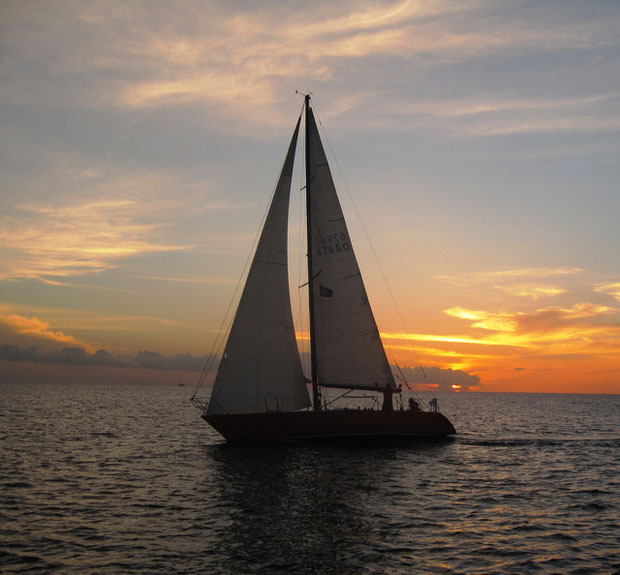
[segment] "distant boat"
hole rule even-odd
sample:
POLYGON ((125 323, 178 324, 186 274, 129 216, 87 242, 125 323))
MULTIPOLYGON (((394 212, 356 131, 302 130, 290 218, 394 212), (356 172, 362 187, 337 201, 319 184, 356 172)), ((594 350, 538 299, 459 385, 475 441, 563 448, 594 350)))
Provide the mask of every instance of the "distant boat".
POLYGON ((310 96, 306 94, 304 109, 298 120, 262 231, 219 367, 210 399, 206 403, 195 396, 191 399, 202 411, 202 418, 229 441, 268 440, 291 440, 387 437, 443 437, 456 433, 453 425, 437 408, 436 399, 429 412, 422 410, 416 401, 410 402, 410 409, 393 409, 392 395, 402 390, 395 383, 369 302, 310 103, 310 96), (303 113, 305 117, 307 251, 311 366, 310 381, 305 377, 297 345, 290 302, 287 253, 289 200, 295 151, 303 113), (382 409, 331 409, 322 399, 321 389, 359 390, 383 393, 382 409), (312 383, 312 399, 306 384, 312 383))

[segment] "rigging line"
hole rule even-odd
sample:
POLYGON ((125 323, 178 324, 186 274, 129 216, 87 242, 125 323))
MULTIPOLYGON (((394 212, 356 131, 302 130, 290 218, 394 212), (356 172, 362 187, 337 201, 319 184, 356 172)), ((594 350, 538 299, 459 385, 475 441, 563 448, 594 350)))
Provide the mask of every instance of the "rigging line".
MULTIPOLYGON (((353 206, 359 221, 374 258, 380 271, 382 278, 387 289, 404 331, 407 336, 407 340, 416 360, 416 363, 420 364, 419 357, 417 352, 411 341, 411 335, 407 328, 382 266, 380 262, 356 204, 352 195, 346 179, 335 154, 317 111, 314 108, 314 113, 323 132, 323 136, 328 145, 332 158, 333 158, 350 200, 353 206)), ((421 365, 420 367, 426 380, 426 375, 421 365)))
POLYGON ((399 364, 395 361, 394 362, 398 370, 400 377, 399 379, 401 379, 409 391, 413 391, 406 379, 406 378, 399 364))
MULTIPOLYGON (((420 405, 423 405, 422 399, 415 389, 412 388, 407 381, 406 377, 401 368, 399 364, 395 360, 394 362, 398 370, 400 375, 400 379, 404 382, 407 388, 413 395, 415 400, 417 400, 420 405)), ((426 375, 424 375, 424 376, 426 380, 426 375)))
POLYGON ((243 276, 247 265, 247 260, 232 297, 229 303, 219 328, 215 339, 195 388, 192 397, 195 397, 207 378, 209 372, 213 366, 218 353, 222 347, 224 338, 223 333, 228 331, 230 324, 225 331, 224 328, 228 321, 231 308, 234 302, 243 276))
MULTIPOLYGON (((204 383, 211 368, 212 368, 218 353, 221 349, 225 338, 223 334, 228 332, 231 327, 233 319, 230 313, 232 307, 235 301, 250 261, 255 251, 259 235, 265 222, 271 200, 264 214, 262 220, 259 230, 253 241, 251 248, 244 264, 240 277, 239 277, 232 296, 229 302, 223 319, 218 330, 215 340, 199 379, 194 392, 194 397, 204 383), (226 329, 223 328, 227 325, 226 329)), ((275 186, 271 197, 275 194, 275 186)))
MULTIPOLYGON (((205 362, 192 396, 192 400, 196 395, 206 380, 208 374, 214 365, 218 353, 222 347, 224 339, 223 334, 229 330, 224 328, 229 319, 229 315, 241 282, 241 277, 236 286, 232 297, 230 300, 210 351, 205 362)), ((243 277, 247 264, 247 260, 241 275, 243 277)))
POLYGON ((223 334, 227 332, 230 327, 230 324, 227 329, 223 329, 228 320, 230 311, 235 298, 236 291, 232 298, 225 313, 224 318, 217 333, 216 338, 213 345, 201 374, 197 387, 194 393, 194 396, 199 389, 204 383, 209 373, 214 366, 217 357, 224 344, 225 340, 223 334))
MULTIPOLYGON (((222 334, 229 331, 232 325, 234 318, 230 319, 230 311, 236 299, 240 287, 248 269, 249 264, 255 253, 257 245, 279 182, 279 176, 278 176, 266 207, 264 213, 245 262, 241 273, 230 301, 210 352, 198 380, 192 397, 194 398, 204 383, 210 370, 214 363, 218 353, 222 347, 224 338, 222 334), (226 330, 222 329, 228 321, 230 321, 226 330)), ((286 161, 286 157, 280 168, 279 174, 281 174, 286 161)), ((301 117, 301 110, 298 116, 301 117)))

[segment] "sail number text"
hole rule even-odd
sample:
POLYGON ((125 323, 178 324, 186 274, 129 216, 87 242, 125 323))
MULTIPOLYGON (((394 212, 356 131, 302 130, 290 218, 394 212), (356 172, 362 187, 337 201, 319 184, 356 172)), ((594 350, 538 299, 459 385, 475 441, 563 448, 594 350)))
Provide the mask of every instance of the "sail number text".
POLYGON ((347 234, 343 233, 337 233, 333 234, 328 234, 323 236, 319 236, 318 240, 321 245, 317 246, 316 251, 317 255, 323 255, 336 253, 350 250, 350 243, 349 245, 347 234))

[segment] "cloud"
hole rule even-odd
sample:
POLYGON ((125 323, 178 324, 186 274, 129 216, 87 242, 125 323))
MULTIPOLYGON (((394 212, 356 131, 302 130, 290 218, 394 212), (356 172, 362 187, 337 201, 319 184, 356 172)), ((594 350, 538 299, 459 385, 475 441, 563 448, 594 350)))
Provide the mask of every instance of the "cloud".
POLYGON ((620 282, 612 282, 608 283, 603 283, 595 285, 595 291, 601 293, 609 295, 615 299, 616 301, 620 302, 620 282))
MULTIPOLYGON (((156 207, 138 198, 116 196, 105 200, 68 199, 68 203, 22 203, 8 209, 0 217, 0 245, 7 254, 0 265, 0 279, 33 278, 59 285, 59 279, 98 273, 116 266, 119 260, 150 253, 175 251, 187 247, 168 243, 159 239, 158 233, 163 224, 153 222, 154 214, 170 207, 165 201, 156 207)), ((102 182, 83 182, 90 195, 96 195, 102 182)))
MULTIPOLYGON (((414 368, 406 367, 400 370, 408 383, 421 384, 425 386, 429 386, 433 389, 466 391, 479 388, 481 384, 479 376, 470 374, 463 370, 444 369, 434 366, 425 367, 423 368, 418 366, 414 368)), ((399 371, 395 371, 395 375, 400 381, 399 371)))
POLYGON ((546 331, 561 326, 578 323, 583 326, 585 320, 616 313, 617 309, 602 305, 590 303, 579 303, 569 308, 555 307, 541 308, 533 312, 495 312, 476 310, 470 310, 459 307, 448 308, 445 313, 454 317, 472 322, 471 327, 500 332, 519 332, 546 331))
POLYGON ((480 310, 469 310, 458 307, 452 307, 443 311, 448 315, 462 319, 472 321, 471 327, 479 328, 487 330, 509 332, 514 331, 515 327, 515 322, 514 315, 509 313, 492 313, 480 310))
MULTIPOLYGON (((606 306, 589 303, 579 303, 570 308, 564 308, 556 307, 539 309, 532 313, 521 313, 514 316, 516 322, 515 331, 522 332, 535 332, 555 330, 570 325, 578 325, 586 328, 587 322, 584 320, 594 319, 617 312, 616 309, 606 306)), ((590 326, 596 328, 598 324, 590 326)))
POLYGON ((588 132, 600 132, 617 131, 620 127, 620 122, 613 118, 610 122, 607 110, 611 113, 616 107, 620 94, 613 92, 570 98, 559 96, 542 94, 535 97, 515 98, 510 96, 488 95, 483 92, 473 97, 423 101, 405 101, 401 104, 394 102, 393 112, 417 122, 422 126, 433 126, 458 137, 481 136, 490 136, 549 133, 563 133, 571 131, 588 132))
POLYGON ((427 115, 473 120, 465 126, 455 126, 455 132, 489 134, 572 129, 617 129, 617 121, 588 112, 612 93, 582 97, 494 97, 421 100, 411 108, 412 96, 405 88, 406 98, 397 96, 399 83, 381 84, 387 57, 413 77, 431 67, 438 69, 453 64, 469 63, 492 57, 562 53, 571 50, 588 51, 602 48, 615 40, 613 19, 563 11, 511 11, 510 19, 496 3, 485 1, 463 3, 450 1, 401 0, 394 2, 341 2, 313 12, 311 20, 296 4, 284 5, 279 2, 245 4, 218 2, 185 2, 181 7, 163 4, 154 9, 147 3, 89 3, 69 2, 33 12, 17 4, 2 10, 6 22, 3 46, 11 81, 2 83, 4 101, 43 98, 58 105, 144 109, 180 103, 194 105, 229 117, 238 116, 264 124, 280 124, 276 110, 285 90, 325 87, 325 97, 334 101, 324 108, 334 110, 343 98, 355 105, 367 102, 378 111, 386 109, 385 97, 392 96, 389 107, 397 125, 405 125, 427 115), (336 95, 326 84, 358 86, 354 99, 336 95))
POLYGON ((503 372, 512 364, 517 366, 526 365, 532 370, 532 362, 538 362, 538 367, 548 365, 556 369, 559 364, 581 360, 596 361, 600 369, 616 361, 618 345, 620 345, 620 308, 608 302, 619 301, 620 286, 617 282, 593 283, 588 286, 589 273, 579 267, 553 267, 549 268, 517 268, 441 277, 446 283, 458 287, 462 298, 480 303, 475 306, 457 305, 444 309, 445 315, 466 323, 467 328, 441 333, 382 333, 387 349, 402 353, 412 350, 410 342, 417 342, 415 351, 424 361, 455 369, 473 370, 490 379, 497 373, 503 372), (557 300, 557 305, 542 305, 538 302, 557 300), (606 301, 597 293, 610 296, 606 301), (433 347, 423 347, 428 342, 434 343, 433 347), (533 310, 531 301, 537 303, 533 310))
MULTIPOLYGON (((573 276, 581 274, 585 271, 578 267, 551 267, 549 268, 519 268, 500 270, 493 270, 456 275, 435 275, 434 279, 453 285, 460 286, 472 285, 486 283, 502 281, 523 280, 523 278, 531 279, 544 279, 552 277, 573 276)), ((534 285, 530 283, 530 288, 534 285)))
POLYGON ((29 317, 13 314, 8 315, 0 315, 0 323, 16 334, 44 340, 52 343, 61 344, 77 344, 80 342, 74 337, 66 334, 61 331, 53 331, 50 326, 49 322, 41 320, 36 317, 29 317))
POLYGON ((137 353, 137 355, 129 360, 132 366, 151 369, 155 369, 171 371, 201 371, 205 365, 207 358, 206 356, 196 357, 191 354, 175 354, 174 356, 166 357, 158 353, 144 350, 137 353))
MULTIPOLYGON (((452 343, 463 343, 483 345, 506 345, 505 343, 493 341, 473 336, 461 335, 422 334, 416 333, 409 333, 399 332, 391 333, 381 332, 381 338, 388 340, 417 341, 452 343)), ((474 312, 467 310, 462 311, 471 318, 473 314, 481 314, 486 312, 474 312)), ((400 347, 390 344, 386 347, 402 349, 411 349, 410 346, 406 347, 400 347)))
POLYGON ((365 105, 365 121, 380 121, 383 128, 404 129, 431 127, 456 135, 492 136, 529 133, 615 131, 620 129, 620 121, 611 113, 600 113, 601 108, 613 107, 618 94, 598 94, 572 98, 550 95, 522 98, 480 94, 473 98, 449 98, 424 100, 412 97, 409 90, 403 96, 369 79, 381 76, 376 67, 387 57, 399 62, 403 69, 420 72, 429 67, 438 67, 464 62, 470 63, 492 55, 531 51, 552 52, 572 47, 581 39, 582 51, 597 42, 583 42, 583 37, 602 35, 596 27, 568 30, 565 22, 561 29, 547 23, 523 21, 521 27, 490 18, 482 19, 478 10, 490 11, 487 3, 465 6, 449 2, 438 3, 403 1, 370 5, 347 4, 329 9, 329 18, 321 19, 320 14, 310 24, 305 16, 277 8, 281 26, 273 27, 274 9, 225 11, 218 9, 220 27, 211 29, 208 38, 172 39, 163 43, 160 37, 145 38, 144 78, 126 82, 118 100, 118 105, 139 108, 165 106, 174 103, 214 106, 226 115, 243 117, 245 121, 279 124, 277 109, 283 87, 312 85, 315 89, 342 81, 361 86, 353 96, 332 96, 327 88, 326 116, 332 116, 365 105), (358 74, 364 80, 355 82, 358 74))
POLYGON ((528 112, 544 110, 560 110, 573 109, 613 101, 619 98, 617 94, 600 95, 568 98, 553 98, 549 96, 540 96, 536 98, 520 98, 508 97, 502 98, 487 96, 483 96, 455 99, 448 101, 419 101, 407 104, 410 113, 434 116, 445 118, 454 118, 472 116, 479 116, 487 114, 495 114, 503 112, 528 112))
MULTIPOLYGON (((604 350, 618 337, 620 330, 617 319, 619 311, 616 307, 592 301, 575 301, 577 292, 582 295, 587 288, 587 275, 583 269, 575 267, 561 268, 520 268, 441 277, 447 283, 463 288, 467 286, 469 292, 489 294, 489 289, 525 300, 539 301, 544 299, 559 298, 564 305, 552 305, 540 306, 533 310, 514 309, 518 304, 521 309, 528 303, 520 304, 514 299, 507 303, 512 309, 501 310, 502 302, 494 297, 494 305, 500 309, 473 309, 462 306, 454 306, 443 310, 446 315, 468 322, 470 327, 487 333, 478 337, 470 337, 468 342, 486 345, 501 345, 533 350, 543 354, 545 349, 553 352, 563 345, 563 354, 572 350, 581 352, 588 345, 595 354, 597 349, 604 350), (548 282, 550 277, 559 283, 551 286, 548 282)), ((594 284, 593 292, 608 294, 614 298, 619 286, 612 282, 603 284, 594 284)), ((467 338, 457 338, 467 344, 467 338)))
POLYGON ((413 99, 409 94, 392 96, 389 116, 386 120, 392 129, 408 130, 413 129, 439 131, 452 137, 488 137, 510 135, 579 132, 587 133, 617 131, 620 125, 614 114, 620 93, 612 91, 568 98, 562 95, 540 93, 535 96, 515 96, 511 94, 489 93, 482 90, 473 96, 433 98, 427 99, 422 96, 413 99))
POLYGON ((568 292, 566 288, 547 285, 537 285, 529 283, 530 284, 517 284, 508 286, 496 285, 495 288, 510 295, 522 298, 529 298, 535 300, 547 297, 554 297, 559 296, 568 292))
MULTIPOLYGON (((0 360, 16 362, 28 362, 40 364, 58 364, 82 366, 104 366, 165 371, 182 371, 201 372, 207 361, 207 356, 195 356, 191 354, 176 354, 172 356, 164 356, 157 352, 142 350, 130 355, 112 354, 106 350, 99 349, 91 353, 79 346, 65 346, 60 349, 46 350, 33 346, 28 347, 8 344, 0 345, 0 360)), ((407 384, 414 384, 417 389, 424 387, 431 389, 465 391, 480 387, 480 378, 461 370, 443 369, 437 367, 413 368, 409 367, 399 368, 391 366, 398 381, 404 376, 407 384)), ((217 363, 212 363, 211 368, 217 368, 217 363)))
MULTIPOLYGON (((0 345, 0 359, 19 362, 50 363, 152 369, 166 371, 202 371, 207 357, 194 356, 190 353, 165 356, 157 352, 142 350, 135 353, 112 353, 91 342, 84 341, 60 331, 52 328, 50 322, 17 314, 0 314, 0 338, 11 341, 20 341, 21 345, 13 344, 0 345)), ((74 327, 97 324, 99 329, 141 331, 163 326, 168 329, 178 324, 178 322, 143 316, 99 315, 95 313, 85 313, 79 310, 55 310, 63 316, 65 321, 74 327)), ((8 306, 0 306, 1 312, 8 306)))
MULTIPOLYGON (((276 5, 265 4, 258 9, 229 9, 212 1, 207 10, 195 15, 209 31, 183 38, 169 36, 163 41, 161 31, 154 33, 143 30, 143 49, 139 54, 146 71, 145 78, 127 86, 118 103, 135 107, 159 105, 175 102, 192 102, 205 106, 216 102, 219 107, 250 116, 255 108, 267 108, 279 101, 276 88, 284 82, 293 80, 305 85, 311 78, 314 83, 328 81, 345 61, 380 54, 401 55, 424 49, 421 34, 412 32, 411 24, 425 17, 455 10, 451 5, 407 1, 361 6, 354 4, 332 5, 321 19, 321 11, 315 11, 315 18, 309 21, 304 14, 276 5), (274 18, 278 19, 281 25, 273 26, 274 18)), ((446 46, 447 42, 440 42, 430 34, 426 41, 433 41, 436 46, 446 46)))
POLYGON ((130 368, 152 369, 166 371, 188 371, 201 372, 206 362, 207 357, 198 357, 191 354, 178 354, 167 357, 155 352, 144 350, 132 355, 114 355, 103 349, 90 353, 84 348, 77 346, 67 346, 60 349, 44 350, 38 347, 24 347, 16 345, 5 344, 0 346, 0 360, 5 360, 17 362, 54 363, 74 365, 107 366, 130 368))
POLYGON ((533 312, 497 312, 451 308, 445 311, 450 315, 470 322, 471 327, 482 329, 493 333, 480 337, 479 343, 490 343, 527 349, 530 353, 567 355, 587 352, 593 355, 600 354, 608 355, 620 341, 620 324, 617 320, 618 310, 612 307, 591 303, 579 303, 569 307, 551 307, 538 309, 533 312))

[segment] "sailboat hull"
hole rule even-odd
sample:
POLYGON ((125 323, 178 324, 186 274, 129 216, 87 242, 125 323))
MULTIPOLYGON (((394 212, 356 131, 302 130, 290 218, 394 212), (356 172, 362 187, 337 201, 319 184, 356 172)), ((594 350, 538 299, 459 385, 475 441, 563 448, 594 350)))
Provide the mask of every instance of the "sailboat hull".
POLYGON ((444 437, 457 433, 450 421, 441 412, 425 412, 397 411, 389 412, 369 410, 346 410, 337 410, 289 412, 271 412, 252 414, 231 414, 203 415, 204 419, 224 437, 230 442, 253 441, 284 441, 326 439, 360 439, 376 437, 398 437, 402 438, 427 437, 444 437))

